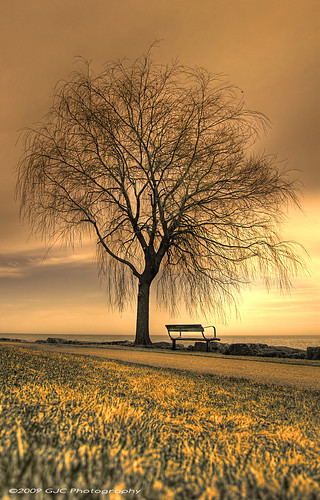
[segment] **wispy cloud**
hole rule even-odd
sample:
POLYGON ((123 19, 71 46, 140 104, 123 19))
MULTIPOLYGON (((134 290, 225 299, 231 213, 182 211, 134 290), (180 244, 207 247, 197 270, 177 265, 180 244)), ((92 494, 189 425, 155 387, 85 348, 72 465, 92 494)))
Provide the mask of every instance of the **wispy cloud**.
POLYGON ((82 248, 75 253, 71 253, 61 249, 53 249, 47 254, 42 247, 38 248, 14 253, 6 253, 0 254, 0 278, 17 278, 22 277, 31 273, 35 270, 41 268, 69 266, 78 266, 90 264, 94 262, 94 253, 87 248, 82 248))

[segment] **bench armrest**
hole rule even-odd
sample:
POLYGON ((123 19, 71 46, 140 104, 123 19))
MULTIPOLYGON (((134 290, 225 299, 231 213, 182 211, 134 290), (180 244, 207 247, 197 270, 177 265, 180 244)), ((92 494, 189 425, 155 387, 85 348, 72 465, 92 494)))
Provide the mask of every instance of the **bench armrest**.
POLYGON ((204 328, 213 328, 214 336, 215 339, 217 335, 216 334, 216 330, 215 326, 211 325, 207 326, 202 327, 204 328))

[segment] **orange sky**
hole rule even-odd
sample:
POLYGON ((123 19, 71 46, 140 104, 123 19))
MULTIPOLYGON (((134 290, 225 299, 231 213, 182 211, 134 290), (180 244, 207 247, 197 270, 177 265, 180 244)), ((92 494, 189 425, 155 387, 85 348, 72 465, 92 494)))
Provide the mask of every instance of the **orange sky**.
MULTIPOLYGON (((156 39, 163 39, 154 54, 159 62, 166 62, 177 57, 185 64, 203 66, 213 72, 226 74, 229 81, 240 86, 244 93, 247 107, 261 111, 272 120, 272 128, 267 137, 261 140, 260 148, 279 155, 304 183, 303 212, 292 211, 284 228, 284 237, 303 243, 309 253, 310 276, 294 280, 295 290, 288 296, 282 296, 275 290, 267 293, 259 282, 244 293, 240 304, 241 322, 233 315, 227 325, 217 324, 219 334, 319 334, 320 233, 319 229, 320 199, 319 149, 320 27, 320 4, 318 0, 201 0, 166 0, 159 2, 143 0, 29 0, 25 2, 18 0, 0 1, 1 75, 0 165, 1 169, 0 198, 1 211, 0 284, 0 333, 134 333, 135 311, 129 310, 122 315, 108 311, 103 286, 98 279, 91 245, 86 245, 74 251, 56 248, 46 256, 45 244, 34 238, 28 239, 28 229, 18 222, 18 207, 14 201, 15 167, 23 146, 17 142, 19 128, 30 126, 39 120, 49 108, 54 84, 74 70, 75 57, 80 55, 92 61, 97 71, 106 60, 125 57, 136 58, 156 39)), ((151 334, 165 333, 163 325, 167 322, 193 321, 207 323, 200 315, 189 319, 184 311, 172 318, 153 304, 151 314, 151 334)), ((215 323, 214 317, 208 323, 215 323)))

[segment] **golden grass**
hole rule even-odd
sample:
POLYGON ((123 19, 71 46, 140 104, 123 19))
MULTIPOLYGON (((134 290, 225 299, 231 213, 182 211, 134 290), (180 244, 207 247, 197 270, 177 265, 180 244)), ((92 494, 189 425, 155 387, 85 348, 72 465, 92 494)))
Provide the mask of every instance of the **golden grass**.
MULTIPOLYGON (((0 478, 2 498, 30 498, 30 495, 8 495, 9 488, 67 488, 68 493, 60 498, 135 498, 152 500, 207 499, 251 499, 314 500, 320 498, 319 421, 320 398, 318 392, 256 383, 243 380, 144 367, 88 357, 27 350, 10 346, 0 348, 1 363, 0 416, 1 421, 0 478), (80 489, 119 490, 142 490, 137 494, 71 494, 70 488, 80 489)), ((46 495, 42 492, 32 498, 58 498, 58 495, 46 495)))

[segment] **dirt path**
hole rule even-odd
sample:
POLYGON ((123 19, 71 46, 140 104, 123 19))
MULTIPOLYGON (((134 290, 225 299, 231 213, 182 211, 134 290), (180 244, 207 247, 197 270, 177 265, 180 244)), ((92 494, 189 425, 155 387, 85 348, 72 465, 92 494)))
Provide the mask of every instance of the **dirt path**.
POLYGON ((292 385, 302 388, 320 390, 320 366, 294 365, 271 362, 255 361, 251 359, 243 360, 228 358, 219 358, 215 357, 168 352, 154 352, 153 350, 143 351, 131 349, 103 348, 66 346, 60 346, 44 344, 19 344, 15 346, 47 351, 87 355, 128 362, 164 368, 171 368, 185 370, 200 373, 205 373, 226 376, 239 377, 249 379, 259 382, 292 385))

